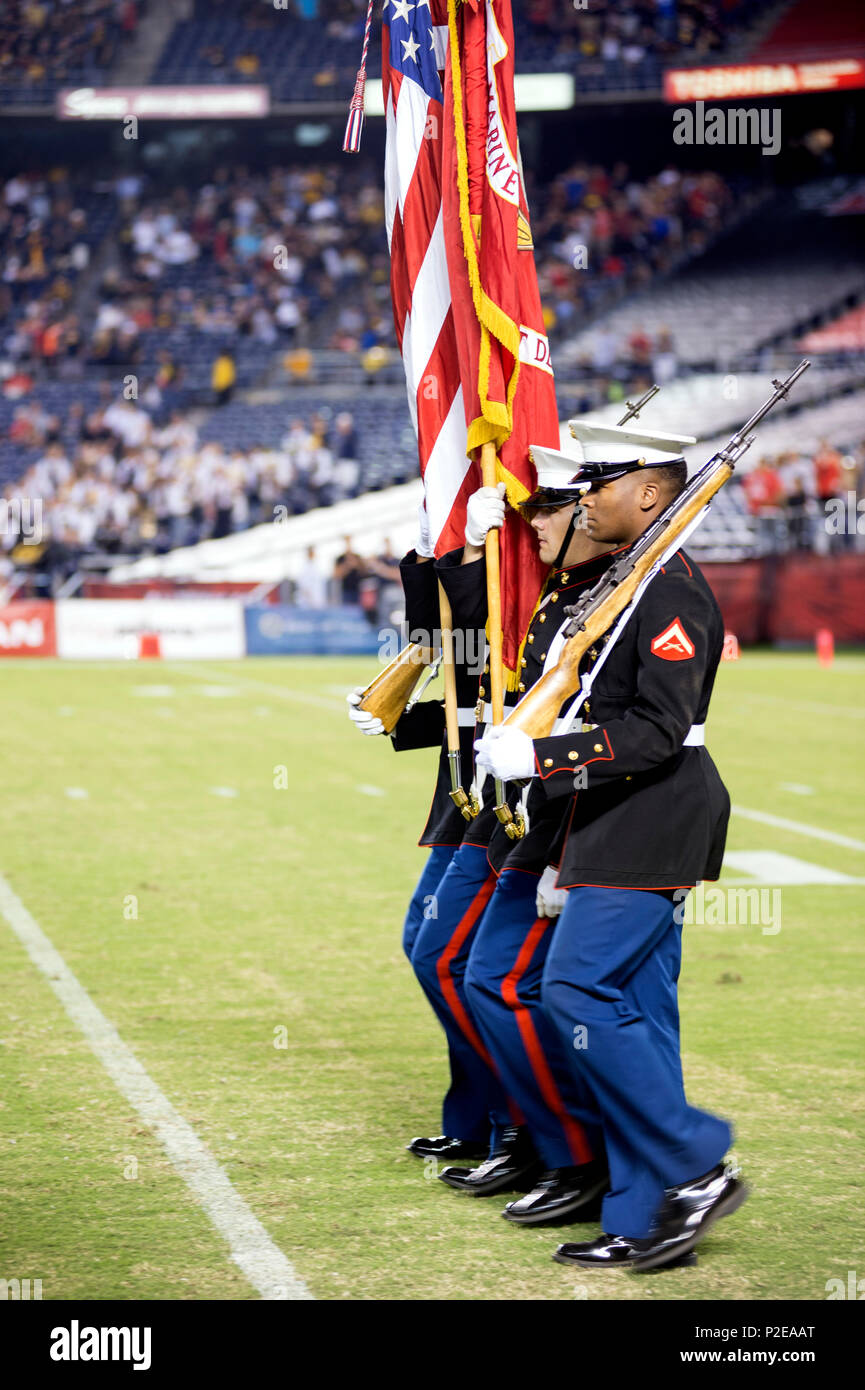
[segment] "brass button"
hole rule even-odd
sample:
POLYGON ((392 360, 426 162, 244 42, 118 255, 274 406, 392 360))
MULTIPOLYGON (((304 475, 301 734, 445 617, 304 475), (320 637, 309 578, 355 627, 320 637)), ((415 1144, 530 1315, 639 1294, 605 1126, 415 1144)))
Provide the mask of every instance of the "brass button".
POLYGON ((479 690, 478 691, 479 697, 484 697, 486 692, 483 686, 479 686, 479 690))
POLYGON ((517 688, 519 693, 524 693, 526 689, 525 683, 520 682, 517 688))
POLYGON ((534 634, 529 633, 527 640, 530 644, 534 642, 534 634))
POLYGON ((544 766, 549 767, 553 766, 553 758, 546 758, 544 761, 544 766))
POLYGON ((596 743, 594 746, 594 751, 599 753, 604 751, 603 745, 600 743, 596 743))
POLYGON ((520 663, 521 667, 525 667, 527 665, 527 661, 525 657, 520 658, 520 663))
POLYGON ((632 775, 626 775, 625 780, 627 781, 631 781, 632 779, 632 775))
POLYGON ((566 584, 569 579, 569 572, 563 571, 560 577, 562 584, 566 584))
POLYGON ((578 758, 578 754, 575 750, 571 750, 568 754, 569 760, 576 761, 578 758))
POLYGON ((542 612, 542 613, 539 614, 539 622, 543 624, 546 620, 546 614, 542 612))
POLYGON ((547 655, 547 651, 540 653, 539 659, 541 660, 545 660, 547 655))
POLYGON ((553 603, 558 601, 559 596, 558 592, 553 592, 550 596, 550 602, 553 603))

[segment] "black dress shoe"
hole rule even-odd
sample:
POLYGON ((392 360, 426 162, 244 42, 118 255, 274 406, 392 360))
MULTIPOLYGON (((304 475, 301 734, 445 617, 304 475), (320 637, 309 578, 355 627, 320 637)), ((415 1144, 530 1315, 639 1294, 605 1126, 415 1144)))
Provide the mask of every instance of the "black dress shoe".
POLYGON ((748 1197, 748 1189, 738 1178, 738 1170, 721 1163, 709 1172, 694 1180, 668 1189, 653 1224, 649 1237, 636 1243, 639 1247, 633 1265, 636 1270, 647 1270, 665 1265, 691 1250, 717 1220, 737 1210, 748 1197))
POLYGON ((504 1190, 524 1190, 531 1187, 541 1172, 542 1167, 524 1126, 510 1126, 503 1131, 501 1144, 478 1168, 470 1169, 449 1167, 439 1174, 439 1179, 456 1190, 478 1196, 488 1196, 504 1190))
MULTIPOLYGON (((567 1243, 559 1246, 552 1258, 559 1263, 573 1265, 588 1269, 621 1268, 635 1269, 640 1243, 618 1236, 605 1234, 595 1241, 584 1243, 567 1243)), ((672 1261, 671 1265, 682 1267, 694 1267, 697 1263, 696 1253, 686 1253, 672 1261)))
POLYGON ((550 1223, 560 1220, 589 1221, 599 1219, 602 1196, 609 1189, 609 1173, 603 1162, 591 1162, 586 1164, 545 1171, 539 1183, 526 1195, 508 1204, 501 1214, 511 1222, 524 1225, 550 1223))
POLYGON ((435 1137, 416 1137, 406 1147, 409 1152, 421 1158, 432 1157, 450 1160, 481 1160, 487 1156, 488 1146, 476 1141, 467 1141, 443 1135, 435 1137))

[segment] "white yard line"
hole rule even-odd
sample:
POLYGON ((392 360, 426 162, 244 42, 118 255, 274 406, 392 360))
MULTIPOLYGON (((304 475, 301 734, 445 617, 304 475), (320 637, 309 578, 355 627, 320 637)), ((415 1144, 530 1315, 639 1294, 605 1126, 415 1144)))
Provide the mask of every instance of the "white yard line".
POLYGON ((737 805, 732 805, 732 814, 780 829, 786 830, 853 850, 865 851, 865 842, 820 828, 737 805))
POLYGON ((786 709, 798 710, 820 716, 865 719, 865 708, 789 698, 781 692, 775 695, 744 691, 737 694, 737 700, 741 702, 754 701, 772 704, 783 704, 786 709))
POLYGON ((284 686, 239 675, 237 677, 225 676, 221 672, 208 668, 195 665, 182 666, 172 663, 172 673, 177 673, 192 679, 205 677, 208 681, 218 681, 237 689, 242 688, 264 692, 273 697, 296 702, 322 709, 338 710, 347 717, 347 706, 344 699, 340 701, 324 695, 317 695, 303 691, 294 691, 284 686))
POLYGON ((264 1300, 312 1300, 312 1294, 231 1183, 225 1171, 157 1085, 92 999, 2 875, 0 875, 0 910, 38 969, 43 973, 72 1022, 76 1025, 120 1092, 153 1131, 176 1170, 201 1203, 210 1222, 228 1243, 230 1256, 264 1300))

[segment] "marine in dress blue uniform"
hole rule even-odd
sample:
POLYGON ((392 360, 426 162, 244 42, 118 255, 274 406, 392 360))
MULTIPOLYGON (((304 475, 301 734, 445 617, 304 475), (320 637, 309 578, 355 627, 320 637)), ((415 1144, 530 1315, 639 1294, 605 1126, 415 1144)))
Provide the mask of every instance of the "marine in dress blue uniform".
MULTIPOLYGON (((402 946, 413 967, 419 933, 436 911, 438 889, 460 845, 466 822, 451 799, 443 704, 436 700, 419 700, 401 716, 390 737, 396 751, 438 746, 439 758, 433 796, 419 843, 430 851, 408 907, 403 927, 402 946)), ((485 1060, 478 1060, 462 1033, 453 1027, 450 1011, 443 1010, 440 987, 435 979, 427 989, 429 976, 424 968, 414 970, 440 1022, 445 1013, 450 1082, 442 1103, 442 1135, 414 1137, 407 1148, 418 1157, 452 1160, 484 1158, 489 1149, 491 1128, 489 1068, 485 1060)), ((400 563, 409 636, 428 646, 440 626, 437 579, 422 526, 417 550, 410 551, 400 563)), ((458 699, 473 702, 478 682, 460 664, 456 668, 458 699)), ((356 711, 351 703, 359 697, 357 691, 349 697, 351 719, 366 733, 383 733, 382 723, 356 711)), ((470 767, 473 754, 474 725, 461 728, 462 754, 470 767)), ((498 1096, 506 1120, 505 1102, 498 1096)))
MULTIPOLYGON (((687 1255, 713 1222, 738 1207, 747 1191, 723 1160, 732 1135, 728 1122, 687 1103, 679 1049, 677 997, 683 890, 720 873, 730 801, 705 745, 704 726, 723 641, 723 622, 715 599, 694 561, 681 550, 654 576, 599 672, 581 728, 533 741, 514 728, 491 733, 478 750, 478 760, 500 775, 533 775, 544 796, 559 798, 581 780, 564 826, 557 884, 569 892, 543 970, 541 998, 575 1074, 590 1086, 600 1113, 611 1180, 601 1215, 605 1233, 598 1241, 560 1246, 555 1258, 584 1267, 652 1268, 687 1255)), ((583 501, 594 540, 630 544, 685 485, 682 437, 650 436, 614 427, 584 427, 579 436, 586 461, 574 478, 591 483, 583 501)), ((598 659, 598 649, 583 658, 586 670, 598 659)))

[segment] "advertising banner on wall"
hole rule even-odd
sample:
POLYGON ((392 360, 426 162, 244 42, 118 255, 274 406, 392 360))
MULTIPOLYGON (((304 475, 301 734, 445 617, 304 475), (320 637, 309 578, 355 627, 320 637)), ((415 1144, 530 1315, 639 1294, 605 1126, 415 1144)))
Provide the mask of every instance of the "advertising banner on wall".
POLYGON ((239 658, 245 654, 243 607, 237 600, 189 600, 155 599, 106 601, 73 599, 58 601, 56 605, 56 633, 57 653, 60 657, 76 659, 134 659, 142 655, 157 656, 178 660, 239 658))
POLYGON ((341 606, 322 610, 297 608, 284 605, 252 605, 245 609, 247 653, 251 655, 284 654, 376 654, 379 647, 377 629, 372 628, 359 609, 349 606, 341 606))
POLYGON ((46 600, 12 602, 0 608, 0 658, 12 656, 52 656, 56 654, 54 615, 54 603, 46 600))

